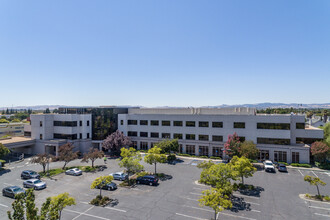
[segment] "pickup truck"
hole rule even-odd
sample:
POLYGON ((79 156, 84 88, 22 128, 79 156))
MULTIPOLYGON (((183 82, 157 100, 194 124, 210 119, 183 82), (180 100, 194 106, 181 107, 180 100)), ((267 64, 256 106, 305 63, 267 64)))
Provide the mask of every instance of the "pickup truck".
POLYGON ((264 162, 264 168, 266 172, 276 172, 275 169, 275 167, 272 161, 268 160, 267 160, 265 161, 264 162))

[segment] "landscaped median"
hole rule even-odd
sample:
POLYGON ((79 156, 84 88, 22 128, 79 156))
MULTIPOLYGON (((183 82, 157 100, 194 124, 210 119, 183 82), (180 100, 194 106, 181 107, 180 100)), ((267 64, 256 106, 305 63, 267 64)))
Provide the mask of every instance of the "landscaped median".
POLYGON ((103 165, 99 166, 93 166, 95 167, 89 166, 78 166, 66 167, 65 169, 59 168, 55 169, 51 169, 47 172, 39 172, 39 175, 42 177, 52 177, 65 172, 65 171, 70 169, 77 168, 83 171, 84 172, 94 172, 98 170, 103 168, 105 166, 103 165))

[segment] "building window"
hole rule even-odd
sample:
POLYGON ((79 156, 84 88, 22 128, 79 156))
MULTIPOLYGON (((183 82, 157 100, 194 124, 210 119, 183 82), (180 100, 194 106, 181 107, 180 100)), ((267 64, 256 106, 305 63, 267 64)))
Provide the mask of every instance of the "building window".
POLYGON ((79 134, 79 139, 82 139, 82 133, 79 134))
POLYGON ((162 133, 162 138, 169 139, 170 139, 170 133, 162 133))
MULTIPOLYGON (((70 134, 72 135, 66 134, 62 134, 54 133, 53 135, 54 139, 63 139, 76 140, 77 138, 77 134, 70 134)), ((89 133, 87 133, 88 135, 89 138, 89 133)))
POLYGON ((296 129, 305 129, 305 123, 296 123, 296 129))
POLYGON ((148 125, 148 120, 140 120, 140 125, 148 125))
POLYGON ((212 127, 215 128, 222 128, 223 126, 223 122, 212 122, 212 127))
POLYGON ((42 127, 42 123, 43 124, 41 120, 40 122, 40 127, 42 127))
POLYGON ((269 150, 260 150, 259 152, 258 159, 261 160, 269 160, 269 150))
POLYGON ((186 154, 195 155, 195 145, 186 145, 186 154))
POLYGON ((155 142, 151 142, 151 148, 152 148, 158 144, 155 142))
POLYGON ((159 138, 159 133, 155 132, 151 132, 151 138, 159 138))
POLYGON ((265 129, 282 130, 290 130, 290 124, 288 123, 257 123, 257 129, 265 129))
POLYGON ((183 137, 183 135, 178 133, 174 133, 173 136, 174 139, 182 139, 183 137))
POLYGON ((44 139, 43 138, 43 135, 41 133, 40 135, 40 140, 44 139))
POLYGON ((285 151, 274 151, 274 161, 279 162, 287 162, 287 152, 285 151))
POLYGON ((208 141, 209 140, 209 136, 207 135, 199 135, 199 140, 202 141, 208 141))
POLYGON ((54 126, 69 127, 77 127, 77 121, 54 121, 54 126))
POLYGON ((90 122, 91 121, 87 120, 87 126, 90 126, 90 122))
POLYGON ((183 122, 181 121, 174 121, 173 124, 173 126, 179 126, 179 127, 183 126, 183 122))
POLYGON ((137 125, 137 120, 128 120, 128 125, 137 125))
POLYGON ((120 120, 120 124, 123 125, 123 120, 120 120))
POLYGON ((179 144, 179 153, 183 153, 183 148, 182 144, 179 144))
POLYGON ((205 121, 200 121, 199 123, 199 127, 209 127, 209 122, 205 121))
POLYGON ((90 137, 90 133, 87 133, 87 139, 91 138, 90 137))
POLYGON ((186 134, 186 140, 195 140, 195 134, 186 134))
POLYGON ((162 121, 162 126, 170 126, 170 121, 162 121))
POLYGON ((79 122, 79 126, 82 126, 82 121, 80 120, 79 122))
POLYGON ((151 120, 151 126, 158 126, 159 125, 159 121, 157 120, 151 120))
POLYGON ((234 122, 234 128, 245 128, 245 122, 234 122))
POLYGON ((239 136, 239 140, 240 142, 244 142, 245 141, 245 137, 241 136, 239 136))
POLYGON ((148 150, 148 142, 140 142, 140 149, 143 150, 148 150))
POLYGON ((128 131, 128 136, 131 137, 136 137, 137 136, 137 132, 135 131, 128 131))
POLYGON ((212 141, 217 142, 223 142, 223 136, 219 136, 213 135, 212 137, 212 141))
POLYGON ((257 138, 257 143, 260 144, 271 144, 286 145, 290 145, 290 139, 285 139, 269 138, 257 138))
POLYGON ((186 121, 186 127, 195 127, 195 121, 186 121))
POLYGON ((137 141, 132 141, 131 144, 132 142, 131 147, 133 147, 135 149, 137 149, 137 141))
POLYGON ((212 156, 218 157, 222 157, 222 151, 220 147, 212 147, 212 156))
POLYGON ((311 144, 317 141, 322 141, 322 139, 310 138, 306 138, 296 137, 296 143, 299 144, 311 144))
POLYGON ((148 132, 140 132, 140 137, 148 137, 148 132))
POLYGON ((199 146, 199 156, 208 156, 208 146, 199 146))
POLYGON ((299 152, 292 152, 292 163, 299 163, 299 152))

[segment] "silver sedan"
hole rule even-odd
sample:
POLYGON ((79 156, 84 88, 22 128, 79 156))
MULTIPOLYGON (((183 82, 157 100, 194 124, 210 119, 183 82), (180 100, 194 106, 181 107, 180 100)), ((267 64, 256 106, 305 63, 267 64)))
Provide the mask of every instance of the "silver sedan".
POLYGON ((70 169, 65 172, 65 174, 70 175, 79 176, 77 175, 82 175, 82 171, 81 170, 77 168, 72 168, 74 169, 70 169))
POLYGON ((46 188, 46 183, 38 179, 30 179, 23 182, 23 187, 26 188, 34 188, 36 190, 40 190, 46 188))

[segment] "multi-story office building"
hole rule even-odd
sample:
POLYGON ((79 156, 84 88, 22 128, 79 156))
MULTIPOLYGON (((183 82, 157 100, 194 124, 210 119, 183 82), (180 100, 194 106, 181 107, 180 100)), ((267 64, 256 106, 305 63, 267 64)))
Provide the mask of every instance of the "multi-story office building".
POLYGON ((0 124, 0 137, 7 135, 10 136, 23 136, 24 134, 24 126, 25 124, 21 122, 16 122, 18 123, 6 123, 0 124))
POLYGON ((252 140, 260 151, 259 159, 270 159, 276 161, 281 161, 291 163, 310 163, 310 143, 323 138, 323 130, 316 128, 305 126, 305 119, 304 115, 266 115, 256 114, 256 109, 252 108, 163 108, 142 109, 128 109, 128 114, 119 114, 118 118, 119 124, 119 130, 132 139, 133 145, 140 149, 146 150, 153 146, 158 142, 164 139, 179 139, 180 152, 194 155, 217 156, 223 157, 224 144, 227 140, 228 136, 236 132, 242 141, 247 140, 252 140))

